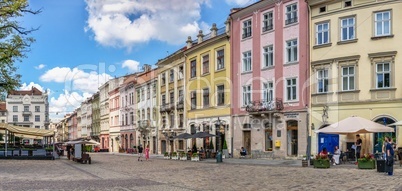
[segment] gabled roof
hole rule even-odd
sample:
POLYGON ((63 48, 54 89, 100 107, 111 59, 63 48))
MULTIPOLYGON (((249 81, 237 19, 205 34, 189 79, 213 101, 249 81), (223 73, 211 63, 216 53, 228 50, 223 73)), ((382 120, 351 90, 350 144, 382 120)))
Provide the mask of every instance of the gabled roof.
POLYGON ((8 95, 42 95, 43 93, 35 87, 31 87, 33 88, 30 90, 11 90, 8 95))

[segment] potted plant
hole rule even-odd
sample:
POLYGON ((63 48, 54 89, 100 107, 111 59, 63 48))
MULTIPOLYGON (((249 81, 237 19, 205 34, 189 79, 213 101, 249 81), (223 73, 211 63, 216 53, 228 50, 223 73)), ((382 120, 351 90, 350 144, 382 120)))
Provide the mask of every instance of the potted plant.
POLYGON ((226 140, 224 140, 222 148, 222 154, 223 158, 229 158, 229 155, 227 145, 226 140))
POLYGON ((191 159, 191 161, 199 161, 199 157, 198 153, 193 153, 191 159))
POLYGON ((375 169, 375 164, 374 155, 372 154, 364 154, 363 157, 358 159, 358 168, 361 169, 375 169))
POLYGON ((182 161, 187 160, 187 156, 185 152, 180 152, 180 154, 179 152, 180 160, 184 160, 182 161))
POLYGON ((165 152, 164 155, 164 159, 170 159, 169 153, 167 152, 165 152))
POLYGON ((174 160, 178 160, 179 159, 177 153, 178 152, 172 152, 172 159, 174 160))
POLYGON ((330 162, 328 158, 328 156, 324 155, 325 156, 316 155, 314 162, 313 160, 314 168, 330 168, 330 162))

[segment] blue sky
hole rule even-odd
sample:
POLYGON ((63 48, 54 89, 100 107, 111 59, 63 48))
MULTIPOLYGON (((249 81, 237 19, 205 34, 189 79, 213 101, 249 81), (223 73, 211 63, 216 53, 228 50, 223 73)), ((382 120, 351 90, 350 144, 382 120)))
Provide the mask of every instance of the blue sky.
POLYGON ((27 15, 20 20, 26 28, 40 28, 31 35, 36 39, 25 59, 20 63, 15 63, 19 68, 17 72, 22 75, 22 89, 28 89, 34 86, 40 89, 49 91, 50 113, 51 119, 56 121, 79 106, 82 101, 97 91, 98 87, 110 78, 127 74, 140 70, 143 64, 149 64, 153 65, 160 59, 184 46, 188 35, 195 38, 201 28, 205 34, 209 33, 212 23, 216 23, 218 28, 223 27, 232 7, 243 7, 257 0, 28 0, 32 9, 43 9, 39 15, 27 15))

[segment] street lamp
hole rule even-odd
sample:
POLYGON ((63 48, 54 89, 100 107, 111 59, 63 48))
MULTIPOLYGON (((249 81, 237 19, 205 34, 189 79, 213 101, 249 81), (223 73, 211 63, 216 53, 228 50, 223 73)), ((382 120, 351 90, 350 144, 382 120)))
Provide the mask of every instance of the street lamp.
POLYGON ((220 129, 217 129, 217 130, 219 142, 218 141, 219 145, 218 150, 216 157, 217 163, 222 162, 222 142, 221 138, 222 139, 221 135, 223 134, 225 130, 223 126, 222 122, 219 118, 219 116, 216 123, 215 126, 220 129))

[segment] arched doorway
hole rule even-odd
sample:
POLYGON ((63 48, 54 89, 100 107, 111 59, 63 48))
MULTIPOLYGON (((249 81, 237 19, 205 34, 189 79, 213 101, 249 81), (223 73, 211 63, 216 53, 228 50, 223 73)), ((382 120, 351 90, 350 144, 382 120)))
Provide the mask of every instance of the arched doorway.
POLYGON ((130 134, 130 143, 129 147, 132 148, 133 148, 133 134, 130 134))
MULTIPOLYGON (((373 138, 374 147, 373 149, 375 154, 378 150, 378 152, 382 152, 382 146, 385 136, 391 136, 394 142, 396 141, 396 126, 391 126, 394 130, 394 132, 392 133, 374 133, 373 138)), ((379 117, 374 120, 377 123, 382 124, 387 126, 388 125, 396 122, 395 120, 389 117, 385 116, 381 117, 379 117)))
POLYGON ((128 137, 126 133, 125 135, 125 148, 126 152, 128 148, 128 137))
POLYGON ((287 152, 288 156, 297 156, 298 152, 298 121, 294 120, 290 120, 286 122, 287 126, 287 152))

